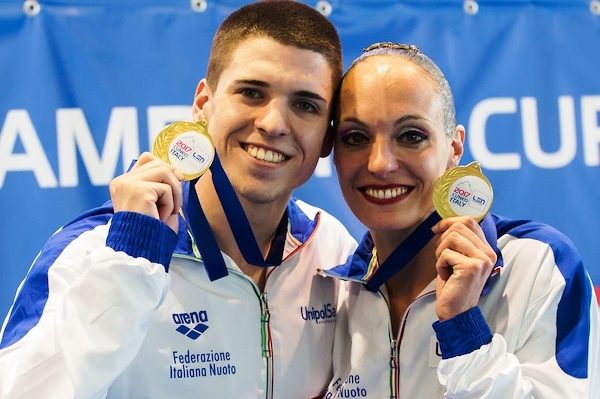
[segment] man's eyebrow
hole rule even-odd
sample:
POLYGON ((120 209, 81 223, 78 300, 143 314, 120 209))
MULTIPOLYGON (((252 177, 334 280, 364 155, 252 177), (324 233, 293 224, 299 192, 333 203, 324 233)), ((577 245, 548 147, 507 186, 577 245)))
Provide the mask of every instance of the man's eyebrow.
MULTIPOLYGON (((299 90, 295 92, 294 91, 294 95, 298 97, 310 98, 315 100, 320 101, 326 102, 326 99, 320 95, 314 92, 307 90, 299 90)), ((244 85, 244 84, 261 87, 267 88, 270 86, 267 82, 259 80, 253 79, 239 79, 235 80, 235 84, 240 85, 244 85)))
POLYGON ((236 81, 235 79, 235 84, 245 84, 263 87, 269 87, 269 84, 266 82, 260 80, 252 79, 237 79, 236 81))
POLYGON ((314 100, 326 102, 326 99, 319 95, 319 94, 309 91, 305 90, 301 90, 296 92, 295 91, 295 95, 299 97, 303 97, 310 98, 314 100))

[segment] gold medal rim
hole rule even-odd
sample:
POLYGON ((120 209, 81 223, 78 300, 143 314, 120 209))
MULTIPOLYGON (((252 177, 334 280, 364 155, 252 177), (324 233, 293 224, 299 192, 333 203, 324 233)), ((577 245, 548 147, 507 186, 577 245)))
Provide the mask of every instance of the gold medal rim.
POLYGON ((201 176, 209 169, 214 159, 215 148, 211 137, 204 122, 177 121, 168 125, 159 132, 154 142, 152 153, 159 158, 167 163, 171 164, 168 154, 168 148, 174 138, 186 132, 195 132, 203 135, 209 142, 211 146, 211 150, 210 152, 211 158, 206 167, 198 172, 191 174, 187 174, 183 173, 184 179, 186 181, 192 180, 201 176))
POLYGON ((460 178, 467 176, 474 176, 482 179, 489 187, 491 196, 491 200, 485 211, 480 215, 473 218, 478 222, 482 220, 490 211, 493 201, 493 189, 490 182, 482 172, 479 163, 475 161, 465 166, 458 166, 447 170, 436 182, 434 186, 433 197, 433 201, 434 207, 438 213, 442 218, 458 216, 451 207, 448 198, 450 187, 460 178))

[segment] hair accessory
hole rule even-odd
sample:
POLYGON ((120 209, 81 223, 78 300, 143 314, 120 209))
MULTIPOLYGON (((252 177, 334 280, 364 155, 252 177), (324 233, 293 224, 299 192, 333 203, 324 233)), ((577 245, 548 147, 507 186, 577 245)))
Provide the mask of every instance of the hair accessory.
POLYGON ((363 48, 363 53, 369 52, 374 50, 381 49, 402 50, 415 53, 415 54, 420 52, 420 48, 415 45, 411 45, 389 42, 378 42, 371 45, 364 49, 363 48))

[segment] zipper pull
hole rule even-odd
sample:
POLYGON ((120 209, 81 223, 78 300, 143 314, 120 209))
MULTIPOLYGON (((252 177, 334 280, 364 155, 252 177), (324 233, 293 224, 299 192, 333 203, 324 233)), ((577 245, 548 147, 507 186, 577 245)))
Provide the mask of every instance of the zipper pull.
POLYGON ((270 332, 270 315, 268 307, 267 296, 266 292, 264 292, 260 295, 261 311, 261 331, 262 347, 263 357, 268 358, 272 358, 272 344, 270 332))
POLYGON ((398 368, 398 342, 396 339, 392 339, 394 340, 391 340, 391 353, 390 366, 393 370, 394 369, 398 368))

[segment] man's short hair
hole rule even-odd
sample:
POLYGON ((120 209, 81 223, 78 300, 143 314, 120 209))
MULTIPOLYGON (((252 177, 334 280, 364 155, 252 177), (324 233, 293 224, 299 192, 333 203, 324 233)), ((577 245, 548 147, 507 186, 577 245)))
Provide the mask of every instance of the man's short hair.
POLYGON ((316 52, 324 56, 332 71, 332 85, 334 89, 338 87, 343 71, 341 43, 335 27, 328 19, 315 9, 305 4, 291 0, 267 0, 245 5, 228 16, 219 27, 214 37, 206 73, 208 85, 211 89, 215 90, 223 70, 229 65, 234 51, 241 42, 252 37, 265 37, 270 38, 284 45, 291 46, 316 52))

